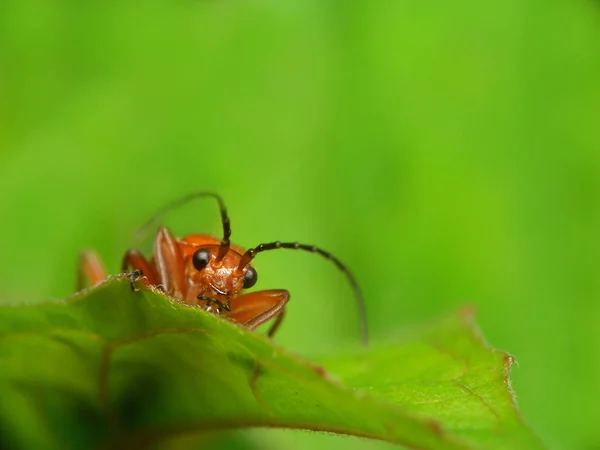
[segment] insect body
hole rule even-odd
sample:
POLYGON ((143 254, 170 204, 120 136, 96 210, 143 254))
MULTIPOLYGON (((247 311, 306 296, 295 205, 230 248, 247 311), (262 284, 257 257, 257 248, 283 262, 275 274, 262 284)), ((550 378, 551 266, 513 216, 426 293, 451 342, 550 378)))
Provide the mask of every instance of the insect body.
MULTIPOLYGON (((272 336, 280 324, 291 294, 286 290, 269 290, 247 293, 241 293, 257 284, 258 275, 251 263, 258 253, 278 249, 296 249, 317 253, 332 261, 348 278, 357 298, 361 321, 362 341, 366 344, 367 336, 364 302, 361 292, 353 276, 344 264, 332 255, 317 247, 296 243, 280 242, 264 243, 245 251, 240 247, 230 243, 231 230, 229 218, 223 200, 216 194, 203 192, 190 195, 168 205, 142 227, 144 229, 151 225, 155 219, 174 207, 199 197, 212 197, 219 202, 224 237, 220 239, 202 234, 193 234, 181 239, 176 239, 166 227, 159 228, 154 244, 154 256, 147 260, 138 250, 129 250, 124 256, 122 270, 127 272, 134 289, 136 280, 143 275, 149 284, 160 289, 184 303, 200 307, 215 314, 225 316, 251 330, 275 317, 267 335, 272 336)), ((81 289, 86 279, 94 284, 106 278, 106 272, 97 255, 91 251, 85 251, 81 258, 78 284, 81 289)))

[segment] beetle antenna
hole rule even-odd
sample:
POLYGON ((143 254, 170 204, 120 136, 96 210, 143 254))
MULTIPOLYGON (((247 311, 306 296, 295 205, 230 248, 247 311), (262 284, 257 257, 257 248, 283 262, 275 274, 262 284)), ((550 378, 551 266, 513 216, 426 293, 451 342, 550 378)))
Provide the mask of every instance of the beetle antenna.
POLYGON ((148 220, 140 227, 136 233, 136 237, 140 237, 146 234, 149 228, 160 218, 168 212, 189 202, 197 198, 208 197, 212 197, 217 201, 219 205, 223 230, 223 237, 221 240, 219 254, 216 260, 221 260, 228 252, 230 245, 230 239, 231 233, 230 220, 228 216, 226 207, 222 198, 217 194, 210 192, 197 192, 182 197, 169 203, 159 210, 148 220))
POLYGON ((237 270, 240 271, 259 253, 265 251, 284 248, 287 249, 297 249, 319 254, 327 259, 332 261, 346 276, 352 287, 356 298, 360 321, 362 341, 363 345, 367 345, 368 337, 365 302, 359 286, 355 278, 349 269, 338 259, 330 253, 323 250, 315 246, 302 244, 296 242, 292 243, 288 243, 276 241, 276 242, 261 244, 256 247, 247 250, 242 257, 238 266, 237 270))

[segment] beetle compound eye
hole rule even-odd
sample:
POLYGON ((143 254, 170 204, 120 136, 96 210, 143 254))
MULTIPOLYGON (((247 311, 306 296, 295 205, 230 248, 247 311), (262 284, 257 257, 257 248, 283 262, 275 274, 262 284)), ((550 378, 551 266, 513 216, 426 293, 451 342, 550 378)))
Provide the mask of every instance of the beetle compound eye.
POLYGON ((208 265, 210 257, 210 253, 208 249, 199 249, 193 254, 192 258, 192 262, 195 268, 199 271, 203 269, 208 265))
POLYGON ((257 280, 257 274, 256 270, 252 267, 249 267, 244 276, 243 287, 245 289, 253 287, 256 284, 257 280))

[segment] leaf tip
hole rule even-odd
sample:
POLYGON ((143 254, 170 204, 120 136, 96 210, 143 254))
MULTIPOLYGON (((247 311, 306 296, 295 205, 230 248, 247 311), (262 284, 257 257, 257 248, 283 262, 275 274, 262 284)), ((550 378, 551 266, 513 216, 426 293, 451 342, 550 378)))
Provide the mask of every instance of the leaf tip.
POLYGON ((508 354, 504 354, 503 363, 504 361, 504 381, 507 386, 511 392, 511 395, 513 395, 512 390, 510 378, 510 374, 513 363, 516 363, 515 359, 512 355, 508 354))

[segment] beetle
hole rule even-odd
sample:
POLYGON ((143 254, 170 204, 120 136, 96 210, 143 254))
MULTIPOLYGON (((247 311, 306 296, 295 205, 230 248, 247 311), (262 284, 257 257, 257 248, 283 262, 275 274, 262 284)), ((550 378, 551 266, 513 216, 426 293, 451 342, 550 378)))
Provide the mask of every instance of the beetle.
MULTIPOLYGON (((176 238, 166 227, 159 227, 154 243, 154 256, 147 260, 138 250, 132 249, 125 253, 122 263, 122 269, 129 279, 133 290, 137 290, 136 281, 141 278, 146 282, 183 303, 199 307, 214 314, 223 316, 252 330, 271 319, 275 319, 267 333, 270 338, 277 330, 284 316, 286 305, 291 297, 289 291, 281 289, 241 293, 257 284, 258 274, 251 262, 261 252, 279 249, 296 249, 318 254, 332 261, 346 276, 354 291, 360 315, 361 335, 363 344, 367 343, 367 330, 364 298, 353 274, 338 258, 316 246, 290 242, 271 241, 246 250, 230 242, 231 231, 230 222, 223 199, 217 194, 210 192, 197 192, 181 198, 167 205, 143 225, 139 231, 147 229, 162 215, 174 208, 197 198, 208 197, 215 199, 219 205, 223 234, 221 239, 205 234, 193 234, 181 239, 176 238)), ((81 254, 79 266, 78 285, 79 290, 88 282, 94 285, 107 277, 107 273, 98 255, 94 251, 88 250, 81 254)))

